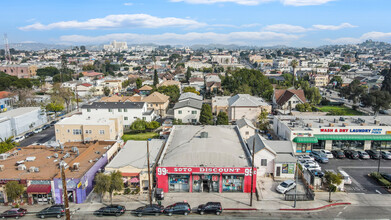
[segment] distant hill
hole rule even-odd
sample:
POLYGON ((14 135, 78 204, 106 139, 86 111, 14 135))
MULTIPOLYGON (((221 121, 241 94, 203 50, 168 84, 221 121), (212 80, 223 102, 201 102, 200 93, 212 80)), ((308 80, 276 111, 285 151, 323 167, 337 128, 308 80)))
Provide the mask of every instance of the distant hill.
MULTIPOLYGON (((16 50, 20 50, 35 51, 46 49, 48 50, 55 49, 67 49, 72 48, 72 46, 66 45, 51 44, 37 43, 12 43, 8 45, 10 46, 8 47, 13 48, 16 50)), ((4 49, 4 45, 0 45, 0 49, 4 49)))

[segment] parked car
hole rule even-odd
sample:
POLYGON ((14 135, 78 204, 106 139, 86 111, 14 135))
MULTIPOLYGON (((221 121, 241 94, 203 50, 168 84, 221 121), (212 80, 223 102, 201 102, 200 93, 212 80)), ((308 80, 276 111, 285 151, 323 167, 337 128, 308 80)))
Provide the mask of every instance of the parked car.
POLYGON ((51 127, 51 125, 50 124, 46 124, 41 128, 44 130, 45 130, 51 127))
POLYGON ((33 132, 37 134, 38 133, 42 132, 42 128, 36 128, 36 130, 35 128, 33 132))
POLYGON ((53 121, 49 124, 52 126, 58 122, 56 119, 55 121, 53 121))
POLYGON ((34 132, 28 132, 23 136, 26 138, 30 137, 34 135, 34 132))
POLYGON ((301 155, 303 156, 299 156, 298 159, 301 160, 310 160, 314 161, 314 158, 312 156, 306 155, 301 155))
POLYGON ((369 155, 371 159, 379 159, 380 155, 381 154, 377 151, 373 150, 366 150, 366 151, 369 155))
POLYGON ((358 153, 356 152, 358 151, 350 150, 346 150, 344 151, 346 158, 354 159, 358 159, 359 157, 358 153))
POLYGON ((181 202, 168 206, 164 209, 164 213, 170 216, 174 214, 182 214, 186 216, 187 215, 190 213, 191 213, 191 209, 190 205, 186 202, 181 202))
POLYGON ((18 143, 24 140, 26 138, 23 136, 17 136, 19 137, 14 137, 12 140, 17 143, 18 143))
POLYGON ((370 157, 368 153, 364 151, 357 151, 360 159, 370 159, 370 157))
POLYGON ((381 155, 383 159, 390 160, 391 160, 391 153, 386 151, 381 151, 381 155))
POLYGON ((198 206, 197 211, 200 215, 202 215, 206 213, 216 213, 214 214, 219 215, 221 214, 223 210, 222 206, 220 202, 209 202, 205 204, 203 204, 198 206))
POLYGON ((164 212, 164 207, 156 204, 152 204, 154 205, 148 205, 140 207, 130 212, 133 214, 139 217, 143 216, 144 215, 153 215, 158 216, 164 212))
POLYGON ((126 210, 126 208, 124 206, 120 205, 113 205, 115 204, 104 207, 101 208, 95 212, 96 215, 101 216, 105 215, 106 216, 120 216, 124 214, 126 210))
POLYGON ((323 150, 320 151, 327 156, 327 158, 331 159, 334 158, 333 154, 328 150, 323 149, 323 150))
POLYGON ((316 162, 317 161, 321 163, 328 163, 328 159, 327 156, 319 151, 311 151, 310 155, 311 154, 314 158, 316 162))
POLYGON ((339 172, 342 176, 344 181, 344 184, 348 185, 353 183, 352 182, 352 181, 350 177, 345 171, 341 170, 339 170, 339 172))
POLYGON ((2 213, 0 215, 1 218, 15 218, 17 219, 21 217, 25 216, 25 215, 27 212, 27 210, 22 208, 12 208, 12 209, 5 211, 2 213))
POLYGON ((44 218, 49 217, 53 217, 60 218, 65 215, 65 209, 64 205, 53 205, 53 206, 46 208, 37 213, 36 216, 43 219, 44 218))
POLYGON ((324 172, 321 171, 321 169, 312 169, 314 170, 309 170, 312 174, 313 172, 313 175, 318 177, 321 178, 325 175, 324 172))
POLYGON ((289 191, 295 188, 296 187, 296 183, 292 180, 287 180, 283 182, 276 187, 276 191, 280 193, 284 194, 289 191))
POLYGON ((339 150, 333 150, 331 151, 334 157, 334 158, 338 159, 342 159, 345 158, 345 155, 343 151, 339 150))
POLYGON ((389 181, 391 181, 391 174, 381 173, 381 176, 385 179, 389 181))

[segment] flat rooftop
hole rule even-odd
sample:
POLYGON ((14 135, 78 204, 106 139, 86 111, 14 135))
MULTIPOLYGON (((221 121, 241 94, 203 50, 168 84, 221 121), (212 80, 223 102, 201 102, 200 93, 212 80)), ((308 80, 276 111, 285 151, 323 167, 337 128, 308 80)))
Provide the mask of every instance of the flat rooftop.
POLYGON ((203 126, 181 125, 175 125, 169 137, 160 166, 175 167, 197 167, 201 166, 218 167, 246 167, 250 166, 249 155, 247 152, 246 147, 240 136, 236 126, 230 126, 226 125, 218 126, 203 126), (201 137, 201 133, 207 134, 208 137, 201 137))
POLYGON ((40 110, 40 107, 22 107, 20 108, 19 108, 7 111, 3 113, 0 113, 0 118, 3 117, 10 117, 10 118, 19 116, 33 111, 40 110))
POLYGON ((78 171, 72 171, 68 169, 66 171, 66 178, 81 178, 95 163, 97 159, 101 158, 104 153, 108 150, 106 146, 111 146, 117 142, 111 141, 99 141, 95 143, 84 144, 79 142, 65 143, 62 151, 59 146, 57 149, 50 146, 44 146, 40 145, 36 146, 31 145, 27 147, 19 148, 7 152, 10 156, 4 160, 0 160, 0 165, 4 165, 4 170, 0 172, 0 179, 15 179, 38 180, 51 180, 54 178, 60 178, 59 162, 68 152, 70 156, 62 160, 70 166, 71 166, 75 163, 80 163, 78 171), (26 160, 27 157, 35 157, 34 161, 25 161, 26 170, 18 170, 17 161, 21 161, 26 160), (39 172, 29 172, 30 167, 39 168, 39 172), (72 151, 72 147, 77 147, 79 151, 79 155, 72 151), (55 158, 54 154, 58 154, 58 158, 55 158))
POLYGON ((333 124, 334 127, 365 126, 391 126, 391 116, 376 116, 378 117, 370 116, 325 116, 315 115, 313 116, 276 116, 279 120, 281 122, 285 124, 292 130, 309 130, 312 128, 317 128, 330 127, 330 124, 333 124))
POLYGON ((74 115, 70 117, 67 117, 55 124, 60 125, 73 125, 77 124, 90 125, 106 125, 112 123, 108 118, 114 118, 117 116, 107 117, 100 117, 96 115, 92 116, 80 115, 74 115))

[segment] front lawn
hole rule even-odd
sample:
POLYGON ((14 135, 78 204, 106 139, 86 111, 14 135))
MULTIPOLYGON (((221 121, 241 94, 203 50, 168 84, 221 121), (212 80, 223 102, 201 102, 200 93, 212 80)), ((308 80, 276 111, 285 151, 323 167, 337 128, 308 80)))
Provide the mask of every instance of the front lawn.
POLYGON ((353 109, 349 108, 345 106, 321 106, 317 108, 323 112, 327 112, 332 114, 333 115, 338 115, 351 116, 360 115, 364 115, 363 113, 353 109))
POLYGON ((159 134, 154 132, 145 132, 147 133, 130 134, 124 134, 122 137, 122 138, 124 141, 133 140, 146 140, 150 138, 155 138, 159 137, 159 134))

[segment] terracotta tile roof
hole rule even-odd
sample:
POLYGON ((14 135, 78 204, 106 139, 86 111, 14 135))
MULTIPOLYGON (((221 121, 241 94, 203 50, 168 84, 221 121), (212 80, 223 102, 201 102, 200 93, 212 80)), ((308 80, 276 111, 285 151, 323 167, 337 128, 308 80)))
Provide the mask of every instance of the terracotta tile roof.
POLYGON ((145 85, 138 90, 143 91, 149 91, 153 89, 153 88, 147 85, 145 85))
POLYGON ((10 96, 12 94, 10 92, 4 91, 0 91, 0 99, 6 98, 10 96))
POLYGON ((87 87, 89 87, 93 85, 88 83, 84 83, 80 85, 87 87))
POLYGON ((292 90, 275 90, 275 95, 276 103, 281 106, 282 105, 284 105, 291 97, 295 95, 304 103, 306 102, 306 97, 305 99, 304 91, 302 90, 296 90, 290 89, 292 90))
POLYGON ((168 101, 169 100, 169 96, 167 96, 158 92, 155 92, 151 94, 143 99, 142 100, 143 102, 154 103, 164 103, 168 101))
POLYGON ((100 76, 104 74, 102 73, 100 73, 92 71, 93 72, 82 72, 83 76, 92 77, 96 76, 100 76))

